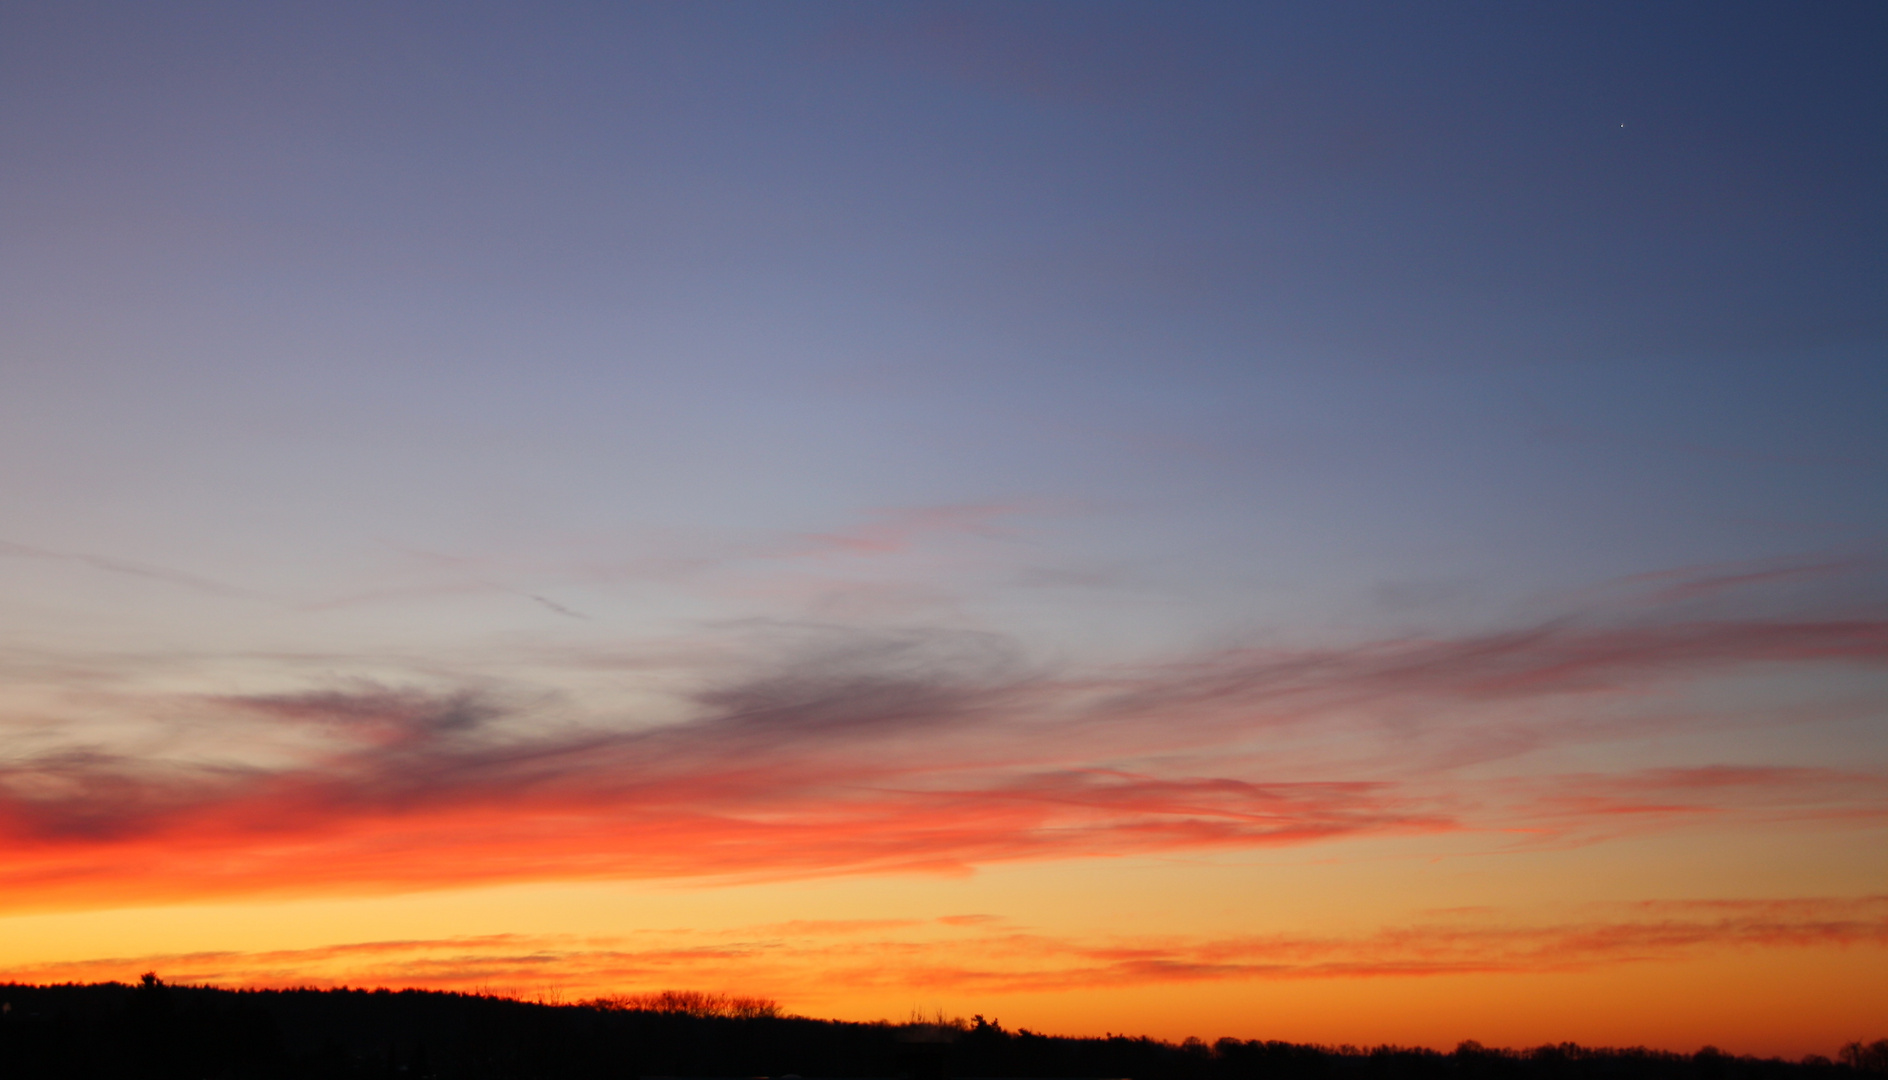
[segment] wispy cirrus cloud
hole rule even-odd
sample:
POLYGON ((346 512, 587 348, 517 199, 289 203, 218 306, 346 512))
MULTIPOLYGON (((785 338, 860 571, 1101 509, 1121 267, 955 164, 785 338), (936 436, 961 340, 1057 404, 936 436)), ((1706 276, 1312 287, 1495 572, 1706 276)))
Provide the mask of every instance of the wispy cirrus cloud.
POLYGON ((572 713, 557 698, 493 682, 404 687, 359 680, 288 693, 120 696, 118 709, 189 710, 202 736, 158 756, 117 753, 78 739, 0 760, 0 904, 17 908, 245 894, 432 888, 492 881, 598 878, 767 877, 896 872, 956 873, 1003 861, 1270 847, 1376 836, 1473 832, 1586 839, 1709 818, 1866 824, 1883 821, 1883 777, 1865 763, 1844 769, 1725 764, 1591 773, 1526 766, 1506 780, 1486 768, 1580 736, 1576 713, 1599 701, 1635 701, 1654 688, 1762 665, 1888 667, 1888 622, 1826 619, 1689 622, 1602 627, 1563 624, 1462 638, 1399 639, 1331 649, 1222 651, 1181 661, 1079 672, 1041 670, 989 635, 852 634, 745 666, 722 657, 722 674, 687 690, 680 722, 640 723, 572 713), (218 752, 237 731, 276 737, 269 755, 218 752))
POLYGON ((399 565, 381 569, 389 581, 295 604, 297 610, 317 613, 390 606, 412 607, 477 598, 513 597, 534 602, 547 611, 573 619, 594 621, 596 616, 564 596, 605 582, 640 581, 707 595, 793 597, 802 600, 831 593, 882 593, 904 603, 915 597, 935 600, 944 591, 909 579, 884 581, 887 564, 936 553, 953 540, 1015 540, 1010 520, 1051 509, 1051 505, 1016 501, 883 507, 830 527, 807 530, 758 530, 738 536, 661 531, 596 539, 551 559, 540 554, 459 554, 388 545, 399 565))
POLYGON ((1641 769, 1606 775, 1561 775, 1546 783, 1535 781, 1533 811, 1544 819, 1562 818, 1583 821, 1599 818, 1663 819, 1715 815, 1734 809, 1747 819, 1847 821, 1888 824, 1888 776, 1867 771, 1783 766, 1719 766, 1641 769))
POLYGON ((1739 900, 1673 900, 1597 905, 1548 921, 1520 920, 1501 912, 1478 912, 1477 919, 1435 918, 1342 934, 1183 935, 1053 934, 991 918, 968 921, 958 918, 801 922, 711 930, 651 931, 606 938, 512 934, 366 942, 266 951, 211 951, 112 957, 19 966, 0 972, 0 979, 40 982, 123 979, 154 969, 176 982, 236 985, 378 985, 525 992, 555 987, 572 997, 669 986, 730 987, 782 996, 790 1006, 859 990, 883 994, 952 991, 986 995, 1209 982, 1297 979, 1418 978, 1476 973, 1580 971, 1615 965, 1674 961, 1727 950, 1888 947, 1888 896, 1739 900))
POLYGON ((953 535, 968 535, 989 538, 1005 535, 999 524, 1032 508, 1021 503, 988 503, 897 508, 877 511, 866 521, 847 529, 805 535, 803 545, 784 548, 781 553, 798 556, 881 556, 907 553, 923 539, 953 535))
POLYGON ((1653 594, 1653 600, 1662 603, 1678 603, 1774 584, 1821 578, 1834 578, 1867 563, 1859 558, 1818 562, 1794 563, 1764 566, 1742 566, 1707 568, 1685 575, 1663 574, 1667 582, 1653 594))
POLYGON ((244 589, 203 576, 153 564, 80 552, 54 550, 0 540, 0 557, 69 563, 83 566, 109 574, 143 579, 218 597, 253 599, 256 594, 244 589))

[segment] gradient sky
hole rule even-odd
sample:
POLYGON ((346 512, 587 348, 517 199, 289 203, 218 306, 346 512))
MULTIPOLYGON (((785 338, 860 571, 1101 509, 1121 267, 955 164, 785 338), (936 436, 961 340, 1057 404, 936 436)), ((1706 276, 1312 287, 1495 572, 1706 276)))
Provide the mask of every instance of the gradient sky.
POLYGON ((1452 1045, 1574 1041, 1799 1055, 1888 1034, 1888 12, 1882 4, 120 4, 0 2, 0 978, 422 986, 564 997, 681 987, 775 996, 791 1012, 869 1020, 940 1009, 1049 1031, 1452 1045))

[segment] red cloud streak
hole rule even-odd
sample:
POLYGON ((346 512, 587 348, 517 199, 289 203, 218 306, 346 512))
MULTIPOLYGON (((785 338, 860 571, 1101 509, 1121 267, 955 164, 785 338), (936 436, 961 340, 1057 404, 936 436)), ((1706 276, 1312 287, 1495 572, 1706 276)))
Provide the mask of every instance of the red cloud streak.
POLYGON ((895 649, 791 670, 698 693, 698 719, 656 728, 549 726, 497 697, 367 687, 194 702, 227 731, 304 732, 296 755, 268 763, 131 760, 72 745, 0 765, 0 906, 18 909, 260 893, 431 887, 500 880, 798 875, 895 871, 957 872, 992 861, 1279 845, 1472 828, 1602 832, 1730 812, 1822 821, 1888 821, 1883 777, 1869 771, 1732 766, 1468 783, 1419 764, 1431 743, 1536 746, 1555 737, 1550 703, 1757 664, 1888 663, 1888 623, 1847 621, 1690 624, 1581 631, 1562 627, 1452 641, 1396 641, 1345 650, 1220 654, 1192 662, 1072 680, 898 663, 895 649), (1287 753, 1327 729, 1348 732, 1344 758, 1287 753), (1175 747, 1244 775, 1202 775, 1159 763, 1175 747), (1356 726, 1377 710, 1404 718, 1388 733, 1356 726), (1548 717, 1515 737, 1526 716, 1548 717))

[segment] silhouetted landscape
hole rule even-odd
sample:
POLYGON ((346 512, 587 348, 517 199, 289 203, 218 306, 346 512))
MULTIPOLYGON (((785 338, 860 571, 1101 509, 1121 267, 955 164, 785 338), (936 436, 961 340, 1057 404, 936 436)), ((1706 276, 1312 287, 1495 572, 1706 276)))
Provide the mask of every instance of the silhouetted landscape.
POLYGON ((0 986, 0 1075, 7 1077, 140 1077, 199 1080, 246 1078, 400 1077, 410 1080, 684 1077, 888 1077, 1076 1077, 1148 1080, 1233 1080, 1237 1078, 1462 1078, 1472 1080, 1659 1078, 1663 1080, 1827 1080, 1888 1072, 1888 1040, 1848 1044, 1834 1060, 1814 1055, 1797 1062, 1725 1054, 1708 1047, 1692 1055, 1645 1049, 1596 1049, 1564 1044, 1512 1051, 1464 1043, 1452 1052, 1400 1047, 1333 1047, 1232 1039, 1173 1043, 1142 1037, 1075 1038, 1006 1029, 992 1019, 859 1023, 786 1016, 768 999, 681 992, 598 999, 578 1004, 537 1003, 502 997, 413 990, 240 990, 168 985, 150 974, 139 985, 0 986))

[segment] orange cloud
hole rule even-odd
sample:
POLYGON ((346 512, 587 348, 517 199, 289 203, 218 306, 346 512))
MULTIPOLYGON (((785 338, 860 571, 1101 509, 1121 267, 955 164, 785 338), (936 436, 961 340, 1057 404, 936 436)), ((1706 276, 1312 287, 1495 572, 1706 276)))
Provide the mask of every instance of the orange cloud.
POLYGON ((572 997, 675 986, 730 987, 808 1003, 841 991, 1003 994, 1241 980, 1381 978, 1587 970, 1614 965, 1669 961, 1726 949, 1888 948, 1888 896, 1771 900, 1656 901, 1601 907, 1584 917, 1551 924, 1515 923, 1489 912, 1475 920, 1437 919, 1350 936, 1263 935, 1209 938, 1168 935, 1073 937, 1034 932, 997 922, 876 922, 869 924, 783 924, 707 932, 649 932, 613 939, 508 934, 428 940, 377 941, 292 950, 155 954, 15 967, 0 977, 24 983, 124 979, 155 969, 172 981, 237 986, 410 986, 440 989, 530 991, 554 986, 572 997))

